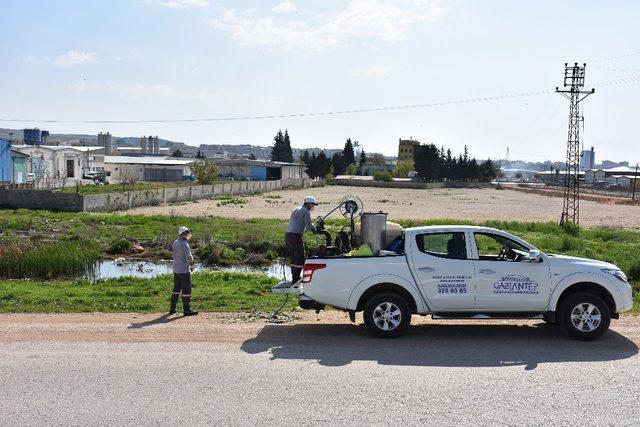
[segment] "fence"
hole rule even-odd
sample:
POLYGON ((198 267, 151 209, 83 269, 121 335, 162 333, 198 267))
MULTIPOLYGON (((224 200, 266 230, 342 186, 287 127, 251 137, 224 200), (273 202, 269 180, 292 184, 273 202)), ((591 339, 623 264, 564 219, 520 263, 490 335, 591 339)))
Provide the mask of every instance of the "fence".
POLYGON ((270 181, 247 181, 231 182, 209 185, 196 185, 184 187, 175 187, 150 190, 129 191, 99 194, 80 194, 56 192, 44 190, 21 190, 0 188, 0 207, 7 208, 45 209, 50 210, 82 212, 113 211, 129 209, 133 207, 148 206, 196 200, 218 196, 250 194, 250 193, 276 191, 285 188, 307 188, 313 186, 323 185, 325 183, 302 178, 270 181))

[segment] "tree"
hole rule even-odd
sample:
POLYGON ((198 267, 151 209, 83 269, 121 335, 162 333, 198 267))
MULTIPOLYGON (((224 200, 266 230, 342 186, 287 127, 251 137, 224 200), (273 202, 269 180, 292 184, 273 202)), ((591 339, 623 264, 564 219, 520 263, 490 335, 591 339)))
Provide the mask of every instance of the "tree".
POLYGON ((204 152, 203 154, 199 148, 195 156, 195 158, 202 159, 206 158, 205 157, 204 152))
POLYGON ((274 138, 274 144, 271 149, 270 157, 272 161, 286 162, 293 163, 293 157, 289 139, 288 133, 286 133, 286 139, 280 129, 274 138))
POLYGON ((414 148, 414 163, 416 171, 422 180, 433 181, 440 177, 440 161, 438 148, 433 144, 428 144, 426 145, 421 145, 414 148))
POLYGON ((353 146, 352 142, 350 138, 348 138, 345 143, 344 148, 342 153, 344 158, 345 163, 347 166, 351 164, 355 163, 355 155, 353 146))
POLYGON ((300 159, 305 165, 309 166, 310 160, 311 158, 308 150, 306 148, 300 159))
POLYGON ((342 153, 338 152, 334 153, 331 159, 331 164, 333 167, 334 172, 336 176, 338 175, 342 175, 346 172, 347 165, 346 161, 342 153))
POLYGON ((413 161, 409 160, 403 160, 398 162, 393 173, 394 176, 400 178, 404 178, 408 177, 409 172, 413 171, 415 170, 414 163, 413 161))
POLYGON ((386 160, 382 154, 377 154, 377 153, 367 158, 367 164, 374 165, 382 165, 386 164, 386 160))
POLYGON ((348 165, 345 172, 346 175, 357 175, 359 174, 358 169, 358 165, 357 167, 356 163, 352 163, 348 165))
POLYGON ((217 165, 211 162, 207 162, 202 160, 195 162, 190 166, 196 179, 199 183, 203 185, 207 185, 212 184, 217 181, 220 173, 219 169, 217 165))
POLYGON ((331 165, 329 160, 324 152, 325 151, 321 151, 316 158, 316 164, 315 166, 317 174, 316 176, 320 178, 325 178, 330 170, 331 165))
POLYGON ((373 177, 374 175, 374 181, 389 182, 393 179, 389 171, 375 171, 373 177))
POLYGON ((294 161, 289 134, 287 129, 285 129, 284 138, 284 150, 285 156, 287 160, 283 160, 286 162, 291 163, 295 162, 294 161))
POLYGON ((175 149, 173 153, 172 152, 171 157, 183 157, 183 154, 181 150, 179 149, 175 149))
POLYGON ((367 161, 367 157, 365 152, 363 149, 360 153, 360 156, 358 164, 358 173, 360 176, 363 172, 363 169, 367 161))
POLYGON ((249 158, 249 160, 257 160, 255 155, 254 153, 250 153, 249 158))

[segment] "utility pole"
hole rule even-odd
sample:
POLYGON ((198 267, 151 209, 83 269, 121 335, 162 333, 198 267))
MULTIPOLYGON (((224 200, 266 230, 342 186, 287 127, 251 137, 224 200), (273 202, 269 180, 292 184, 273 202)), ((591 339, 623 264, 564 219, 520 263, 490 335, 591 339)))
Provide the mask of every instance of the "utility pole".
POLYGON ((633 188, 632 197, 632 201, 634 201, 635 200, 636 186, 637 181, 639 177, 638 176, 638 163, 636 163, 636 167, 635 171, 633 188))
POLYGON ((564 84, 564 89, 561 90, 556 86, 556 93, 560 93, 570 101, 570 106, 568 132, 565 179, 563 209, 559 225, 563 226, 570 223, 575 225, 579 225, 579 197, 580 139, 579 125, 584 119, 580 112, 580 102, 584 100, 588 95, 595 93, 595 88, 588 91, 583 91, 585 76, 586 63, 579 66, 577 62, 572 65, 565 63, 564 84))

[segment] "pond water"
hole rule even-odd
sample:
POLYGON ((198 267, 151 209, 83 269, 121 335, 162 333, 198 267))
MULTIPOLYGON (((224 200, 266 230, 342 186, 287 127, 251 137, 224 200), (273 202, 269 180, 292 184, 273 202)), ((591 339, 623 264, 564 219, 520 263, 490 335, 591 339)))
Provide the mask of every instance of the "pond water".
MULTIPOLYGON (((85 278, 92 281, 103 279, 126 277, 134 277, 149 278, 166 274, 172 274, 172 263, 168 261, 151 262, 149 261, 131 261, 117 262, 113 260, 102 260, 95 264, 93 270, 86 274, 85 278)), ((282 261, 277 261, 270 265, 262 267, 242 266, 216 267, 208 267, 198 263, 194 267, 194 272, 201 271, 226 271, 262 273, 275 278, 282 279, 283 275, 283 268, 282 261)), ((287 266, 284 270, 287 280, 292 276, 290 270, 287 266)))

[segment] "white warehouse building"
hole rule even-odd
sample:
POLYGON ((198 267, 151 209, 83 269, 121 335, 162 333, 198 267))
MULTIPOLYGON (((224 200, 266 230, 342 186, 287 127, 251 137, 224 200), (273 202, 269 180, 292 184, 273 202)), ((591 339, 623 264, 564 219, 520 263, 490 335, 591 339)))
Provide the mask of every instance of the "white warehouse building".
POLYGON ((110 182, 179 182, 193 175, 190 165, 194 163, 195 159, 174 158, 170 157, 150 156, 105 156, 105 169, 109 175, 110 182))

